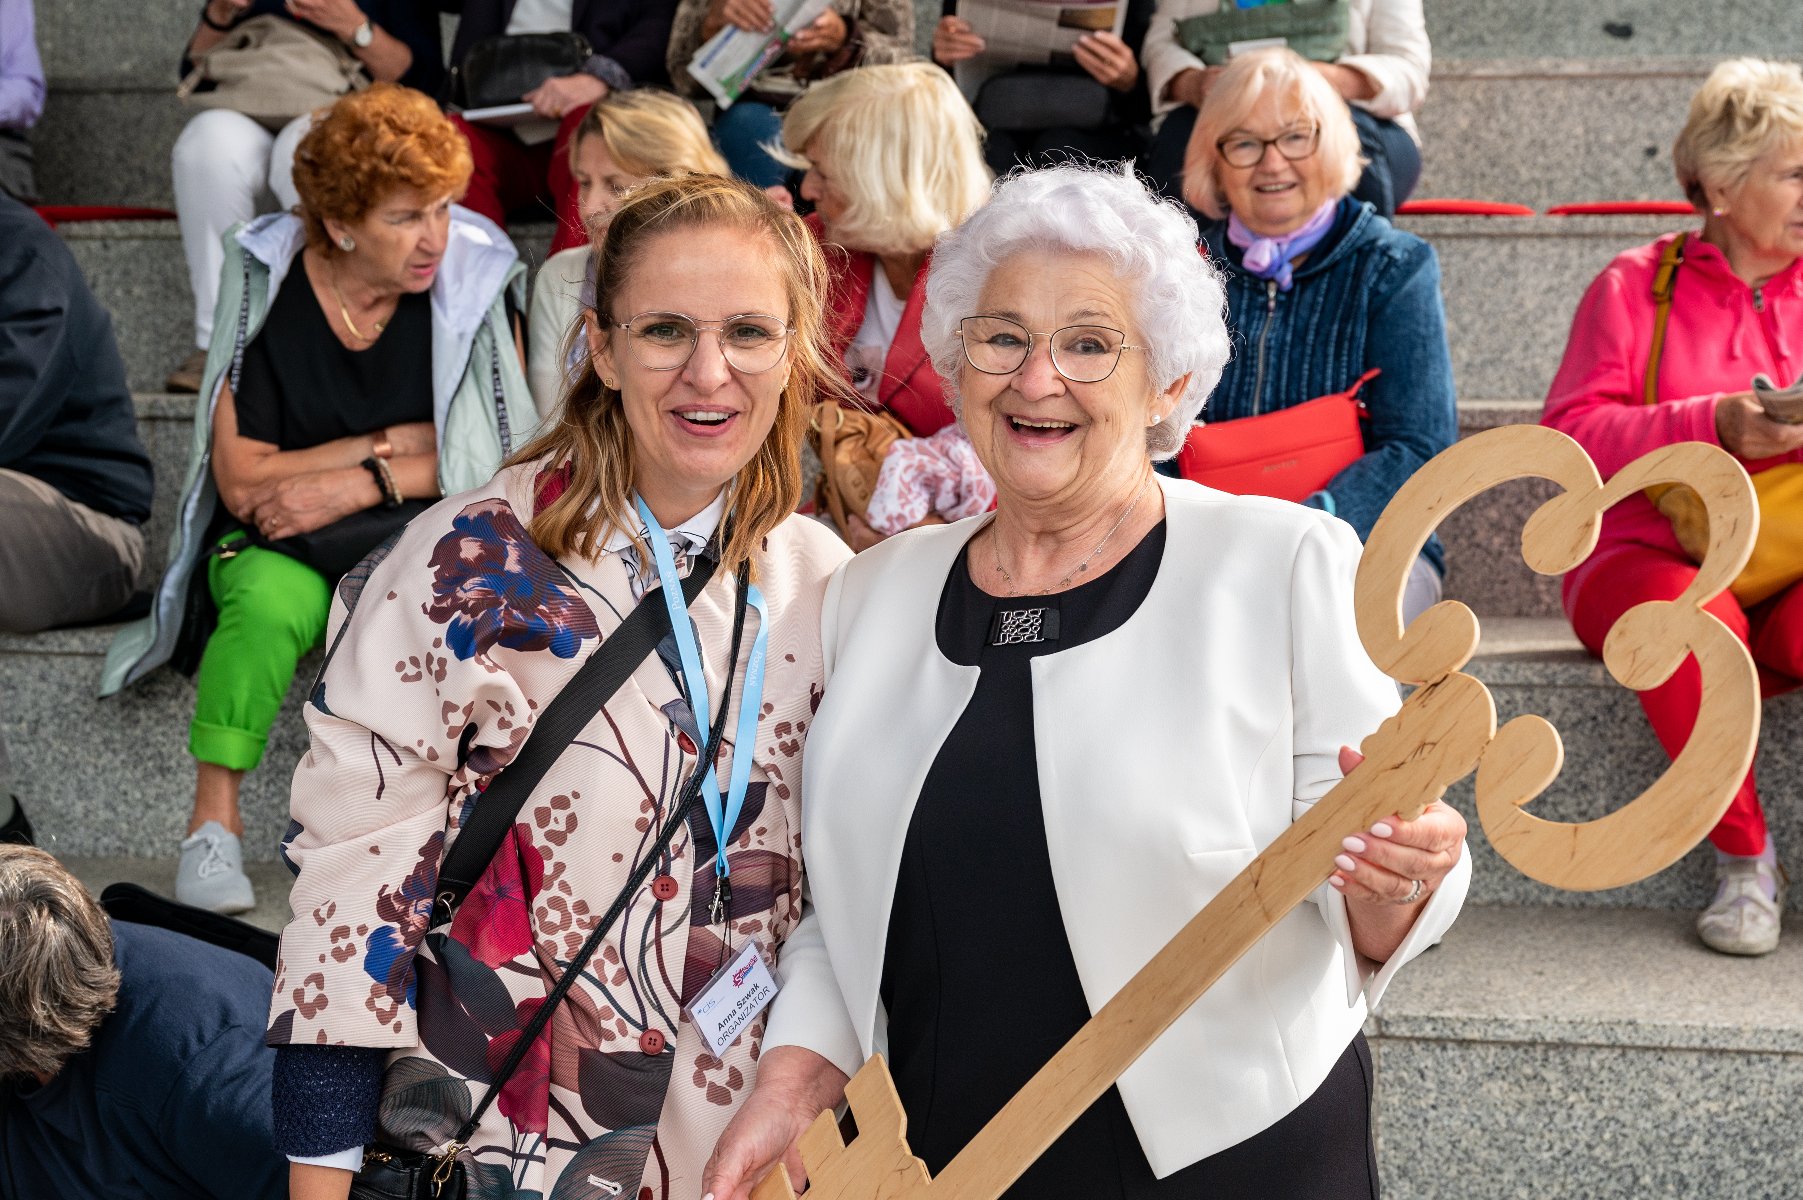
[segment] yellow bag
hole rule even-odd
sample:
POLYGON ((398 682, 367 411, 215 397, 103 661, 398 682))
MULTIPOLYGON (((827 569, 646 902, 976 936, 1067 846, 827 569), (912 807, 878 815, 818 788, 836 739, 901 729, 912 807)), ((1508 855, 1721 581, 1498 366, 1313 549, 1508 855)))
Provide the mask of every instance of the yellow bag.
MULTIPOLYGON (((1731 593, 1745 607, 1753 606, 1803 579, 1803 464, 1788 463, 1751 474, 1760 514, 1759 532, 1749 561, 1730 586, 1731 593)), ((1708 547, 1707 509, 1696 491, 1675 483, 1646 489, 1646 495, 1669 521, 1682 548, 1693 558, 1701 562, 1708 547)), ((1680 234, 1665 250, 1652 287, 1657 311, 1643 391, 1644 404, 1656 404, 1656 387, 1675 279, 1688 235, 1680 234)))

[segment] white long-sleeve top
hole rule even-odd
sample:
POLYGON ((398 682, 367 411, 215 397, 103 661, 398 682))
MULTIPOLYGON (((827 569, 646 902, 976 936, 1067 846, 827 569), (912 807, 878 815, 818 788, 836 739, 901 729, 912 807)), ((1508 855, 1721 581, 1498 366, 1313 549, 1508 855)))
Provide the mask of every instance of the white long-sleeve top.
MULTIPOLYGON (((1422 0, 1351 0, 1348 51, 1337 63, 1357 69, 1369 77, 1379 90, 1372 99, 1353 102, 1376 116, 1395 120, 1419 140, 1411 115, 1425 100, 1429 83, 1431 48, 1424 20, 1422 0)), ((1142 48, 1141 61, 1148 80, 1156 121, 1179 104, 1163 95, 1168 84, 1180 71, 1207 65, 1183 47, 1175 35, 1178 21, 1219 11, 1222 0, 1160 0, 1142 48)))

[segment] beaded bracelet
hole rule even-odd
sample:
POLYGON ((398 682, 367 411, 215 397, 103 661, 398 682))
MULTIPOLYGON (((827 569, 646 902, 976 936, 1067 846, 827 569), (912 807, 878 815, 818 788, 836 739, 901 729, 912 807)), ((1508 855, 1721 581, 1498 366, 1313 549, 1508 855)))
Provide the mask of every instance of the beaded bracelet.
POLYGON ((399 507, 403 501, 395 480, 385 460, 370 456, 359 464, 373 476, 383 497, 381 506, 391 509, 399 507))

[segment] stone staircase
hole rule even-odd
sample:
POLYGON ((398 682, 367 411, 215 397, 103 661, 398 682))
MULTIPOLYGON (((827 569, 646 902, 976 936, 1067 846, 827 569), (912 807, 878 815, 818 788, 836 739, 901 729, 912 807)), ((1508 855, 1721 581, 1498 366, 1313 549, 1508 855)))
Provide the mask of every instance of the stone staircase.
MULTIPOLYGON (((1551 892, 1496 859, 1475 822, 1468 785, 1450 798, 1473 818, 1473 905, 1445 943, 1407 971, 1370 1025, 1378 1066, 1378 1142, 1388 1195, 1409 1200, 1521 1197, 1770 1197, 1803 1195, 1803 1154, 1790 1104, 1803 1079, 1803 932, 1768 959, 1737 961, 1710 954, 1694 941, 1689 922, 1710 888, 1707 848, 1645 883, 1603 894, 1551 892)), ((1677 197, 1668 154, 1692 90, 1719 56, 1803 54, 1803 11, 1791 0, 1516 0, 1425 0, 1436 53, 1432 95, 1420 116, 1427 161, 1419 194, 1513 200, 1541 208, 1561 201, 1677 197)), ((166 887, 193 783, 184 739, 193 685, 169 672, 112 701, 91 698, 110 629, 0 638, 0 715, 41 840, 95 885, 122 878, 166 887)), ((1588 820, 1639 794, 1665 763, 1632 698, 1577 646, 1558 611, 1557 586, 1519 563, 1519 529, 1550 487, 1521 481, 1483 498, 1447 521, 1448 591, 1483 617, 1485 640, 1471 670, 1491 687, 1503 719, 1527 711, 1549 717, 1567 741, 1565 774, 1533 811, 1555 819, 1588 820)), ((1615 253, 1692 222, 1674 218, 1441 218, 1404 222, 1438 249, 1443 275, 1463 434, 1536 419, 1582 289, 1615 253)), ((192 5, 171 0, 100 0, 88 5, 39 0, 40 39, 53 96, 38 138, 41 187, 54 201, 169 205, 168 149, 187 114, 172 97, 179 46, 192 27, 192 5)), ((114 317, 160 486, 149 535, 153 563, 161 563, 191 436, 192 398, 157 394, 190 334, 190 299, 173 222, 66 226, 64 234, 114 317)), ((295 688, 267 756, 245 788, 246 843, 262 904, 252 918, 272 927, 286 917, 274 845, 286 824, 286 784, 305 743, 295 688)), ((1803 811, 1786 802, 1803 762, 1803 702, 1785 697, 1766 705, 1760 760, 1780 850, 1803 853, 1803 811)), ((514 230, 527 257, 541 258, 548 228, 514 230)), ((934 22, 922 4, 923 40, 934 22)))

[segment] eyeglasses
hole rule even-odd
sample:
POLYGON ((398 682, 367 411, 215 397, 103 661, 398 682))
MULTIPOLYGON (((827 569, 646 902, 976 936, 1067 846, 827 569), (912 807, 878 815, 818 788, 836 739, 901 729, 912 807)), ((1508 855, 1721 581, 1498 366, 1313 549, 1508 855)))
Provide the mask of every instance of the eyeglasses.
POLYGON ((783 359, 788 339, 796 331, 774 316, 760 313, 737 314, 720 321, 699 321, 680 313, 652 311, 637 315, 614 326, 625 331, 632 356, 644 368, 656 371, 673 371, 684 367, 693 355, 702 329, 713 329, 724 358, 731 367, 743 373, 756 374, 770 370, 783 359))
POLYGON ((1019 370, 1031 355, 1035 339, 1046 339, 1054 369, 1071 383, 1096 383, 1108 378, 1117 367, 1122 351, 1146 348, 1125 343, 1123 331, 1100 325, 1071 325, 1045 334, 1033 333, 1015 321, 995 316, 973 316, 961 320, 958 331, 967 361, 975 369, 986 374, 1007 375, 1019 370))
POLYGON ((1320 135, 1320 126, 1314 126, 1305 130, 1288 130, 1274 138, 1262 139, 1246 134, 1236 134, 1221 138, 1215 144, 1225 163, 1235 167, 1246 168, 1257 166, 1264 158, 1268 147, 1275 146, 1282 157, 1290 161, 1299 161, 1311 156, 1317 151, 1320 135))

